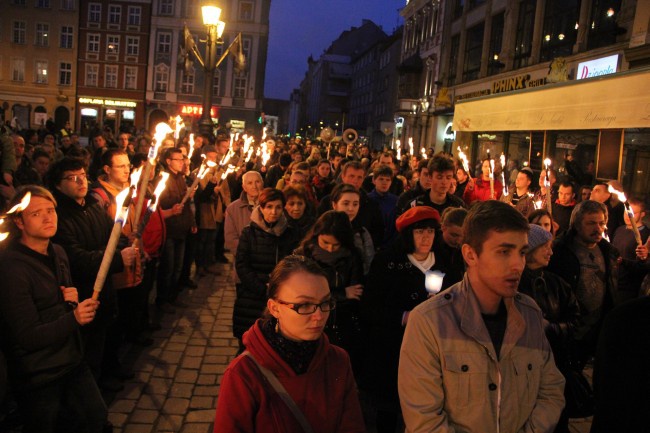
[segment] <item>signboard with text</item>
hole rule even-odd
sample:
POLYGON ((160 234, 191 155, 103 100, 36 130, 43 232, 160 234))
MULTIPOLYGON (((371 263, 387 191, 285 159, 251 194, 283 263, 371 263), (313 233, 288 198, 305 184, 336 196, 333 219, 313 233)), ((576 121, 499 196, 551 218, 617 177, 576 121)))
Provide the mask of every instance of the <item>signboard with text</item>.
POLYGON ((576 79, 578 80, 616 73, 617 72, 618 60, 619 55, 615 54, 610 56, 579 63, 576 74, 576 79))
MULTIPOLYGON (((201 116, 204 108, 200 105, 192 104, 186 104, 181 106, 180 107, 180 111, 181 115, 197 116, 201 116)), ((218 118, 218 108, 213 106, 210 111, 211 118, 218 118)))

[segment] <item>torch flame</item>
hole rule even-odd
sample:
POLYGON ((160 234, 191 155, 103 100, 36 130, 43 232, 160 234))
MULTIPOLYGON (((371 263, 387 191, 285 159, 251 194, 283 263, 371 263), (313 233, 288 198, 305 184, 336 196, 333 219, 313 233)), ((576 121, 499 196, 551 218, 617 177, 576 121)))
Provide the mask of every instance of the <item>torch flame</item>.
POLYGON ((172 128, 166 123, 161 122, 156 125, 155 129, 154 140, 153 145, 148 156, 150 163, 153 164, 157 156, 159 150, 164 140, 169 133, 173 132, 172 128))
MULTIPOLYGON (((231 164, 232 165, 229 165, 226 171, 222 174, 221 179, 221 180, 225 180, 226 177, 231 173, 235 171, 236 168, 237 167, 231 164)), ((251 150, 250 154, 252 152, 252 148, 251 150)))
POLYGON ((149 209, 153 212, 156 210, 160 196, 166 187, 166 183, 169 177, 169 173, 165 172, 161 172, 161 178, 155 188, 153 193, 154 197, 149 205, 149 209))
POLYGON ((493 159, 490 159, 490 171, 489 175, 490 179, 493 179, 494 175, 494 172, 495 164, 493 159))
POLYGON ((180 135, 180 131, 184 126, 184 125, 183 121, 180 115, 175 116, 175 126, 174 137, 177 141, 180 135))
POLYGON ((551 164, 551 160, 550 158, 546 158, 544 161, 545 167, 545 169, 548 169, 549 168, 551 164))
POLYGON ((191 159, 192 156, 194 151, 194 146, 195 142, 194 139, 194 135, 192 132, 189 137, 190 151, 189 149, 188 159, 191 159))
POLYGON ((397 148, 397 152, 396 156, 397 160, 401 160, 401 147, 398 146, 397 148))
POLYGON ((7 232, 3 233, 0 233, 0 242, 4 241, 8 236, 10 234, 7 232))
POLYGON ((423 159, 426 159, 427 157, 426 151, 424 147, 422 147, 421 150, 421 154, 423 159))
POLYGON ((625 193, 616 189, 611 185, 608 186, 608 191, 613 194, 614 194, 619 198, 617 199, 623 203, 627 203, 627 199, 625 193))
POLYGON ((267 135, 267 129, 265 125, 263 129, 262 140, 265 140, 267 135))
POLYGON ((461 159, 464 171, 468 174, 469 174, 469 166, 468 159, 466 155, 462 150, 460 147, 457 147, 459 158, 461 159))
POLYGON ((543 204, 542 200, 537 200, 539 201, 534 202, 535 209, 542 209, 542 204, 543 204))
POLYGON ((125 203, 131 189, 127 187, 117 194, 116 199, 116 212, 115 221, 116 223, 120 222, 123 224, 125 223, 128 212, 128 207, 129 203, 125 203))
POLYGON ((408 143, 409 147, 409 153, 412 157, 413 153, 413 148, 414 146, 412 137, 409 137, 408 143))
POLYGON ((505 161, 505 155, 502 153, 500 157, 500 162, 502 169, 505 169, 506 161, 505 163, 506 159, 505 161))
POLYGON ((31 192, 27 192, 23 198, 20 203, 17 204, 13 207, 7 212, 7 215, 24 211, 29 205, 30 204, 31 196, 31 192))
POLYGON ((138 186, 141 175, 142 174, 143 166, 141 166, 135 170, 131 173, 131 178, 130 185, 132 189, 133 187, 133 194, 132 198, 135 198, 137 195, 137 186, 138 186))

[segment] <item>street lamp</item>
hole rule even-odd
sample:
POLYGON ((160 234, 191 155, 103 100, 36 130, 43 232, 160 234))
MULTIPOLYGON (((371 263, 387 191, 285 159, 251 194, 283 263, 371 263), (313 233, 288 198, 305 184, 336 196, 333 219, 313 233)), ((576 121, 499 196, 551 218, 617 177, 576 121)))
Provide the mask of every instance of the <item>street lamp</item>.
POLYGON ((213 126, 211 115, 214 74, 215 70, 230 53, 235 59, 235 72, 242 72, 245 68, 246 60, 242 50, 241 33, 239 33, 230 45, 218 59, 217 56, 217 48, 224 43, 222 38, 225 28, 225 22, 220 20, 221 10, 218 6, 206 5, 201 7, 203 23, 207 28, 207 38, 201 41, 206 43, 205 56, 201 55, 187 26, 184 26, 184 42, 181 47, 181 57, 184 61, 185 71, 188 72, 192 65, 192 56, 200 63, 204 70, 204 87, 202 112, 199 122, 199 133, 212 136, 213 126))

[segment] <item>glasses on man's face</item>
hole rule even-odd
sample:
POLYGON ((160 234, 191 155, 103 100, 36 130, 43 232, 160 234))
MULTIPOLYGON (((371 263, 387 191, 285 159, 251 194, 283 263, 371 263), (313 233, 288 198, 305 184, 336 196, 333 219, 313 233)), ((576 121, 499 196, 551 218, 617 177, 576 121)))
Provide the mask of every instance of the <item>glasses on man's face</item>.
POLYGON ((82 182, 86 180, 87 179, 87 175, 85 174, 82 174, 78 175, 71 175, 63 177, 62 179, 72 182, 82 182))
POLYGON ((279 304, 284 305, 293 310, 297 313, 301 315, 309 315, 315 313, 318 307, 324 313, 332 311, 336 308, 336 302, 334 298, 331 298, 319 304, 309 303, 290 303, 286 302, 276 299, 279 304))
POLYGON ((429 228, 423 229, 425 228, 421 228, 419 229, 414 229, 413 231, 414 235, 416 235, 421 236, 425 234, 430 235, 434 235, 435 233, 435 229, 433 228, 429 228))

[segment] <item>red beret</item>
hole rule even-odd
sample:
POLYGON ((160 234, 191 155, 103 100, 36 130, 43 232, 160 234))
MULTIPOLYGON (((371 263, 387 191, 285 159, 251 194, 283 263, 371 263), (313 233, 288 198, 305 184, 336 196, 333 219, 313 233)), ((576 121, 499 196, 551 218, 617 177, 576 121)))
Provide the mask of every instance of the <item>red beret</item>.
POLYGON ((397 231, 401 233, 404 229, 413 224, 425 220, 434 220, 438 223, 440 223, 440 216, 437 210, 427 206, 417 206, 411 208, 401 215, 396 221, 396 225, 397 231))

